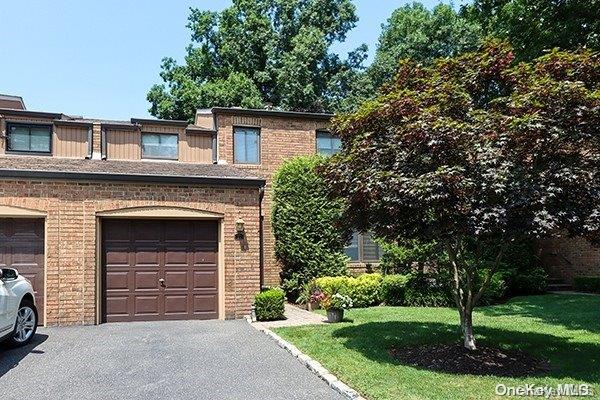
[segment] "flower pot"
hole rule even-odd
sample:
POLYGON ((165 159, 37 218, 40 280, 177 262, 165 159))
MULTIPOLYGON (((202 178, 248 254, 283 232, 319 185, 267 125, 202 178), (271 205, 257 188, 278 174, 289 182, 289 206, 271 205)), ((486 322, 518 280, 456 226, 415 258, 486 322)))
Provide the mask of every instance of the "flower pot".
POLYGON ((342 309, 328 309, 327 312, 327 316, 328 322, 333 323, 337 323, 342 321, 343 320, 344 310, 342 309))

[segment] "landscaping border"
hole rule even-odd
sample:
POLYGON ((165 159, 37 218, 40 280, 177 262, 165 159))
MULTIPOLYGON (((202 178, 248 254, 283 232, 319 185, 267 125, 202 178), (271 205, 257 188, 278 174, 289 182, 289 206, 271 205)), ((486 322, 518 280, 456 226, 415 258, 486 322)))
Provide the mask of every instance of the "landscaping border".
POLYGON ((262 332, 274 340, 279 346, 287 351, 301 362, 306 367, 329 385, 333 389, 350 400, 367 400, 355 390, 340 380, 328 370, 322 366, 322 364, 303 353, 295 346, 267 328, 255 326, 249 318, 246 320, 256 329, 262 332))

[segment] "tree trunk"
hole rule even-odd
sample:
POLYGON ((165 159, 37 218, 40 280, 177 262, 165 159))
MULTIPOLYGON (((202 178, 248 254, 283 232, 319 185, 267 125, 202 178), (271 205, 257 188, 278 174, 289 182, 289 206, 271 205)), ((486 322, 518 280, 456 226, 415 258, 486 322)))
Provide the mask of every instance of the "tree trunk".
POLYGON ((461 326, 463 334, 464 343, 464 347, 470 350, 476 350, 476 346, 475 339, 473 334, 472 317, 472 310, 465 310, 464 314, 461 318, 461 326))

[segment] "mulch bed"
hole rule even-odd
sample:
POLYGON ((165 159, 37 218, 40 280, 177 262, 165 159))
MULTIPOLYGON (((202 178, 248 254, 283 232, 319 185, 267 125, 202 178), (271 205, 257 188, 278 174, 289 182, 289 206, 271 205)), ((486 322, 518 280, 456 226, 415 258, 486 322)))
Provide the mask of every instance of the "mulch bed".
POLYGON ((477 350, 471 351, 464 348, 462 344, 441 344, 399 347, 390 349, 390 355, 395 359, 405 364, 426 369, 457 374, 486 375, 493 375, 505 377, 518 377, 538 375, 549 371, 549 365, 547 361, 536 358, 523 351, 515 350, 506 350, 484 346, 478 346, 477 350))

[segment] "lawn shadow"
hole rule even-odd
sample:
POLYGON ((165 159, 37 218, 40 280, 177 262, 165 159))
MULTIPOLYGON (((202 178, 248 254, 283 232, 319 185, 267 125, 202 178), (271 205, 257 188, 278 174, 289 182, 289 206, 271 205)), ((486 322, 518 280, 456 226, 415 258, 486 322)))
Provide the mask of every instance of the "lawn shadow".
POLYGON ((584 330, 593 333, 600 333, 600 295, 596 298, 592 296, 572 294, 549 294, 551 295, 530 296, 513 298, 509 303, 487 307, 482 307, 477 309, 478 312, 486 316, 515 316, 533 318, 552 325, 559 325, 571 330, 584 330))
MULTIPOLYGON (((524 332, 500 329, 483 326, 475 326, 475 332, 479 344, 509 350, 519 350, 527 352, 533 356, 550 362, 550 370, 535 376, 565 379, 576 379, 590 383, 600 383, 600 344, 570 342, 568 338, 532 332, 524 332)), ((456 343, 460 338, 455 325, 432 322, 415 322, 389 321, 387 322, 372 322, 339 328, 332 333, 333 337, 345 339, 342 343, 347 348, 359 352, 368 358, 379 363, 404 364, 390 355, 390 348, 425 344, 448 343, 456 343)))
POLYGON ((0 378, 6 374, 9 371, 17 366, 24 358, 30 354, 44 354, 43 350, 38 350, 35 348, 48 339, 48 335, 44 334, 36 333, 31 342, 26 346, 15 348, 10 347, 6 342, 0 344, 0 378))

